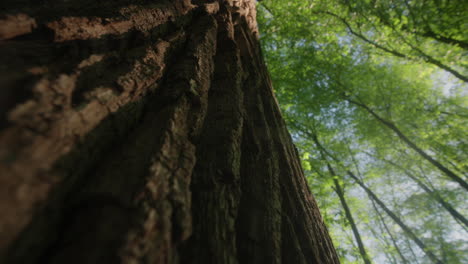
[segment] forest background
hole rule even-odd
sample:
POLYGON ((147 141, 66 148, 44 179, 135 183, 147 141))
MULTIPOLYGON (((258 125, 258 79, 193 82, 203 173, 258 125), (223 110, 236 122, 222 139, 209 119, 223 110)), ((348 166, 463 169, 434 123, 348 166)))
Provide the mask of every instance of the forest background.
POLYGON ((265 0, 257 3, 262 46, 278 100, 300 153, 310 187, 317 200, 343 263, 468 263, 467 183, 468 73, 468 11, 465 1, 348 0, 306 0, 296 1, 265 0))

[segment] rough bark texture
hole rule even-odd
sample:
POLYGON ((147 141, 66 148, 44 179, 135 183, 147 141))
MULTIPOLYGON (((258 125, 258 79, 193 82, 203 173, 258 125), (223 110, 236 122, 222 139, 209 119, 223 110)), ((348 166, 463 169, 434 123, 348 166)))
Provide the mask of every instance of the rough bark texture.
POLYGON ((0 252, 0 263, 339 263, 316 204, 307 187, 297 154, 279 111, 259 48, 254 2, 250 0, 212 1, 131 1, 127 0, 103 1, 72 0, 68 1, 16 1, 4 0, 0 15, 0 54, 2 62, 0 80, 0 252))

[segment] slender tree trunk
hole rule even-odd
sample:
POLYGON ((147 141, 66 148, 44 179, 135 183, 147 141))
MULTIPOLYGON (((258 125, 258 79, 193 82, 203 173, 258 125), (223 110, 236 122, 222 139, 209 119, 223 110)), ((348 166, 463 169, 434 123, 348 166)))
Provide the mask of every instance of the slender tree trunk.
POLYGON ((417 264, 421 263, 420 261, 420 257, 416 255, 416 254, 411 244, 411 243, 407 237, 405 235, 404 240, 405 242, 408 249, 409 249, 409 253, 410 251, 412 257, 413 257, 411 261, 412 261, 417 264))
POLYGON ((98 1, 74 0, 45 6, 49 1, 31 2, 4 0, 0 20, 0 55, 5 66, 0 76, 0 211, 0 262, 5 263, 296 263, 340 263, 316 204, 306 184, 297 153, 278 108, 259 47, 253 0, 221 1, 160 1, 156 3, 140 0, 98 1))
POLYGON ((381 123, 385 126, 389 128, 407 145, 412 149, 417 152, 420 156, 429 162, 445 174, 454 181, 458 182, 464 189, 468 190, 468 183, 461 178, 452 171, 446 167, 426 153, 407 137, 393 122, 386 120, 381 117, 365 104, 352 100, 348 98, 347 101, 353 104, 362 108, 368 112, 381 123))
POLYGON ((418 246, 429 258, 433 262, 439 264, 443 264, 432 251, 416 236, 406 224, 404 224, 402 220, 388 208, 386 206, 366 185, 350 171, 348 171, 348 175, 359 185, 363 188, 370 198, 378 204, 402 229, 408 237, 414 241, 418 246))
POLYGON ((335 187, 335 191, 337 194, 340 200, 340 202, 345 212, 345 215, 350 224, 351 227, 358 246, 359 251, 364 263, 368 264, 372 264, 371 263, 370 259, 365 249, 365 247, 362 241, 361 236, 358 229, 345 198, 344 193, 338 180, 335 172, 329 163, 327 161, 327 166, 330 173, 333 178, 334 185, 335 187))
POLYGON ((365 249, 364 243, 363 243, 358 229, 348 205, 345 198, 343 190, 339 182, 335 171, 328 161, 326 155, 330 156, 330 155, 323 146, 320 142, 316 133, 311 133, 313 134, 308 134, 313 141, 320 152, 322 159, 326 162, 328 170, 333 180, 335 187, 334 189, 340 200, 340 202, 345 212, 345 215, 351 226, 354 237, 357 243, 360 254, 365 264, 371 264, 371 261, 365 249))
POLYGON ((417 52, 416 58, 410 55, 402 53, 394 49, 385 46, 378 43, 378 42, 368 38, 366 36, 352 28, 352 27, 346 19, 328 11, 320 12, 321 13, 330 15, 341 21, 348 29, 350 33, 360 39, 374 47, 396 57, 411 60, 423 59, 426 63, 432 64, 450 73, 459 79, 465 82, 468 82, 468 77, 462 74, 456 70, 427 54, 404 39, 403 40, 411 49, 417 52))
POLYGON ((374 200, 371 199, 371 202, 374 209, 375 210, 382 225, 389 236, 391 240, 393 245, 398 253, 402 261, 402 263, 407 264, 409 263, 402 252, 390 230, 385 222, 385 220, 375 204, 374 200))
POLYGON ((461 224, 468 228, 468 220, 459 212, 441 197, 437 191, 433 190, 425 184, 419 179, 414 175, 407 170, 395 163, 389 160, 381 159, 402 171, 410 178, 415 182, 417 183, 420 188, 424 190, 427 194, 440 204, 443 208, 447 210, 453 218, 461 224))
POLYGON ((398 263, 395 256, 390 252, 387 250, 391 248, 391 246, 386 239, 385 241, 384 235, 380 233, 380 234, 373 228, 371 224, 366 224, 366 229, 368 229, 370 231, 374 238, 376 238, 376 239, 380 237, 381 243, 382 241, 382 245, 381 247, 385 250, 382 250, 387 260, 390 264, 394 264, 398 263))

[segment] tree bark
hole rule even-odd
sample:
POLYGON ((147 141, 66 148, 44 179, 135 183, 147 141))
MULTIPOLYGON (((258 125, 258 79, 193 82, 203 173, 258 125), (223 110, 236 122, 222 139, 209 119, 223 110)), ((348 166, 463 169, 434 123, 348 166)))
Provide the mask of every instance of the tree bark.
POLYGON ((307 186, 297 153, 279 110, 259 47, 254 0, 206 1, 98 1, 74 0, 57 3, 50 0, 35 2, 4 0, 0 17, 0 54, 4 67, 0 76, 0 206, 0 263, 340 263, 314 199, 307 186))

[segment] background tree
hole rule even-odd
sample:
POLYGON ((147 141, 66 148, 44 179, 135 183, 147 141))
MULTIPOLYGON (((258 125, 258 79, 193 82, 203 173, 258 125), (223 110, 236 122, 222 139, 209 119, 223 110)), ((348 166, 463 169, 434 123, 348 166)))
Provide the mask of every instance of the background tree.
POLYGON ((462 12, 464 3, 460 1, 293 1, 265 0, 259 3, 262 44, 277 96, 295 141, 299 148, 310 186, 318 195, 320 205, 343 263, 364 263, 352 238, 351 229, 344 220, 339 197, 333 190, 333 182, 326 172, 326 164, 314 146, 312 132, 320 138, 327 150, 334 157, 333 164, 342 186, 346 186, 347 202, 371 261, 378 263, 429 263, 433 260, 448 263, 465 263, 468 259, 464 245, 466 241, 466 228, 463 222, 467 215, 466 199, 467 165, 466 145, 468 121, 466 38, 466 14, 462 12), (406 232, 384 213, 379 217, 365 191, 347 174, 347 170, 354 172, 365 185, 407 228, 425 246, 419 247, 414 239, 408 239, 406 232), (387 245, 392 238, 393 250, 388 250, 387 245), (378 227, 371 231, 368 226, 378 227))
POLYGON ((6 1, 1 2, 0 31, 1 76, 0 187, 0 258, 2 263, 339 263, 317 206, 306 184, 298 156, 280 113, 260 51, 254 1, 145 1, 6 1))

